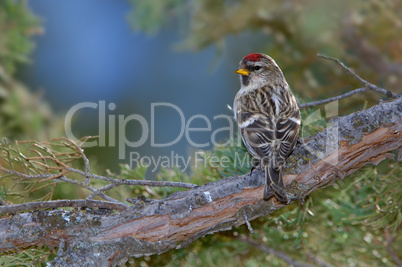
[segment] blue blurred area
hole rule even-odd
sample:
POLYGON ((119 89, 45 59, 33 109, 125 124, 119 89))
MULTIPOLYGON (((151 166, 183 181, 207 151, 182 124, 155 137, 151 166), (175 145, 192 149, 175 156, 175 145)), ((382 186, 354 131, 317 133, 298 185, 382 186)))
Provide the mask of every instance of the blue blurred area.
MULTIPOLYGON (((193 134, 192 141, 199 143, 211 142, 211 132, 220 127, 229 125, 225 120, 213 121, 213 117, 219 114, 231 114, 226 105, 231 104, 239 85, 237 75, 233 74, 238 62, 251 47, 241 52, 229 60, 227 52, 216 61, 217 54, 216 49, 211 47, 199 52, 175 52, 172 48, 180 39, 179 30, 173 27, 150 37, 139 32, 133 32, 127 20, 127 15, 132 7, 125 1, 93 0, 81 1, 77 0, 63 1, 36 0, 27 2, 34 13, 43 18, 45 31, 44 35, 36 37, 37 46, 33 55, 33 63, 20 71, 23 81, 34 90, 43 90, 46 99, 57 113, 64 114, 74 105, 87 101, 97 103, 103 99, 107 104, 116 103, 116 109, 112 111, 107 110, 107 115, 123 115, 140 114, 149 122, 152 102, 167 102, 178 106, 184 113, 187 121, 192 115, 203 114, 213 122, 212 131, 193 134)), ((180 119, 177 113, 172 109, 161 108, 156 115, 155 126, 157 142, 167 142, 175 139, 179 132, 180 119)), ((98 111, 93 109, 82 109, 74 118, 75 123, 73 128, 74 136, 96 135, 98 131, 98 111)), ((142 155, 169 155, 171 151, 187 157, 193 148, 184 137, 176 144, 165 148, 151 147, 149 138, 144 145, 135 149, 128 148, 127 153, 134 150, 142 155)), ((104 168, 117 170, 117 163, 129 163, 128 157, 124 160, 118 160, 117 146, 86 150, 91 153, 100 155, 99 160, 104 168)), ((141 130, 138 123, 130 122, 127 126, 127 138, 133 141, 138 140, 141 130)), ((195 119, 191 127, 206 127, 205 121, 195 119)), ((241 36, 236 40, 231 40, 237 43, 238 39, 249 40, 247 36, 241 36)), ((203 149, 212 148, 211 144, 203 149)), ((221 139, 228 138, 222 134, 221 139)))

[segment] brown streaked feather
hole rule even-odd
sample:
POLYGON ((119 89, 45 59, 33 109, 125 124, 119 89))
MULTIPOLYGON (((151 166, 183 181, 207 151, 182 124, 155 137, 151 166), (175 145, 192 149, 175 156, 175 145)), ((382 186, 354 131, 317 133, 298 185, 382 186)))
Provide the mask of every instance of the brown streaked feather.
MULTIPOLYGON (((240 108, 237 115, 237 121, 241 129, 242 138, 248 150, 252 156, 257 158, 272 157, 272 153, 276 154, 274 165, 278 166, 282 165, 284 161, 292 151, 297 140, 300 127, 300 125, 288 118, 293 118, 297 121, 300 121, 300 113, 296 104, 286 103, 282 103, 278 119, 275 116, 276 103, 272 99, 273 90, 268 86, 266 86, 242 96, 238 99, 240 108), (278 145, 273 147, 274 142, 278 145)), ((295 97, 282 92, 282 101, 292 101, 295 97)))
POLYGON ((281 168, 286 159, 291 153, 297 141, 300 128, 300 113, 296 100, 290 90, 283 74, 273 59, 266 55, 260 54, 252 54, 243 58, 238 68, 248 70, 249 74, 245 75, 239 72, 241 80, 241 87, 235 98, 234 105, 235 116, 238 124, 241 129, 242 140, 250 154, 260 162, 260 166, 265 170, 266 183, 263 198, 267 201, 273 194, 281 202, 287 202, 288 200, 284 187, 281 168))

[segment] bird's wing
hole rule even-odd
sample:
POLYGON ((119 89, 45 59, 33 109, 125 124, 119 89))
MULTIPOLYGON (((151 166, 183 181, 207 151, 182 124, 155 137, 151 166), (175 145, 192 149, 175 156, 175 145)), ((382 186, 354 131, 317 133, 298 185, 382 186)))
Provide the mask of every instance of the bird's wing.
POLYGON ((297 141, 300 127, 300 112, 296 110, 288 117, 283 117, 278 119, 276 123, 273 122, 270 117, 261 114, 257 115, 243 112, 239 118, 239 123, 243 140, 248 150, 253 156, 261 159, 265 157, 273 162, 273 167, 280 167, 292 151, 297 141))
POLYGON ((253 114, 245 112, 242 112, 238 118, 238 122, 241 129, 242 138, 247 149, 253 157, 262 158, 266 157, 271 155, 273 151, 272 147, 272 143, 276 138, 275 130, 275 126, 269 117, 261 114, 253 114))
POLYGON ((300 112, 297 108, 297 110, 293 110, 285 117, 279 118, 276 124, 276 139, 280 141, 279 150, 277 154, 277 164, 282 165, 284 161, 291 153, 297 141, 299 134, 301 117, 300 116, 300 112))

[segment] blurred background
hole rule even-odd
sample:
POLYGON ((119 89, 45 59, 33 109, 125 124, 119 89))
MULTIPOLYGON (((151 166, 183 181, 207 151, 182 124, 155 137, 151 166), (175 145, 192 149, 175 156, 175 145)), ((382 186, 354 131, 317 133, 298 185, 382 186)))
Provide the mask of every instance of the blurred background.
MULTIPOLYGON (((199 114, 206 116, 212 123, 210 132, 193 132, 190 139, 199 144, 210 143, 204 149, 212 149, 211 133, 215 130, 228 125, 227 121, 222 119, 214 120, 213 117, 220 114, 233 115, 226 105, 232 105, 234 96, 239 88, 239 80, 234 71, 242 57, 251 52, 262 51, 268 39, 258 32, 247 32, 226 40, 222 35, 222 48, 211 44, 201 49, 185 45, 184 40, 189 32, 187 20, 190 6, 185 7, 173 2, 169 4, 121 1, 72 1, 59 3, 39 0, 40 1, 28 1, 28 6, 42 21, 43 33, 34 37, 35 47, 30 64, 19 67, 17 75, 21 81, 34 91, 40 93, 54 112, 62 116, 73 106, 79 103, 105 101, 106 105, 114 102, 117 108, 113 111, 108 110, 107 116, 139 114, 150 123, 151 103, 164 102, 174 104, 183 112, 186 122, 193 116, 199 114), (162 4, 161 10, 153 9, 162 4)), ((176 144, 164 148, 151 146, 150 137, 145 144, 137 148, 127 148, 125 159, 118 160, 118 147, 106 143, 106 147, 86 149, 90 156, 95 154, 102 165, 114 171, 117 171, 117 163, 129 163, 129 152, 135 151, 141 155, 157 157, 173 153, 187 157, 192 154, 194 149, 184 136, 176 144)), ((181 124, 179 114, 173 108, 157 108, 155 119, 155 143, 166 143, 176 139, 180 133, 181 124)), ((75 114, 72 130, 77 138, 90 135, 99 135, 98 109, 85 108, 75 114)), ((128 140, 135 141, 141 137, 142 128, 138 122, 133 121, 127 124, 126 135, 128 140)), ((200 119, 192 122, 191 126, 195 128, 207 126, 205 121, 200 119)), ((230 137, 227 131, 218 137, 223 142, 230 137)), ((105 139, 109 141, 109 134, 105 139)), ((151 179, 154 175, 148 174, 151 179)))
MULTIPOLYGON (((229 124, 224 120, 213 120, 214 116, 221 114, 231 115, 226 104, 232 105, 234 96, 239 87, 238 77, 233 73, 242 57, 253 52, 262 52, 271 55, 283 70, 291 87, 301 102, 332 96, 362 86, 342 73, 339 68, 315 57, 318 52, 342 59, 364 77, 373 83, 395 90, 401 86, 401 41, 397 29, 401 29, 400 15, 396 10, 401 7, 399 1, 300 1, 277 2, 273 1, 197 1, 172 0, 168 1, 68 1, 58 2, 43 0, 27 1, 28 8, 40 19, 41 32, 32 37, 34 47, 29 64, 17 64, 16 77, 48 103, 52 111, 62 117, 70 108, 79 103, 104 101, 117 104, 114 111, 107 110, 107 115, 123 115, 140 114, 150 123, 151 103, 166 102, 176 105, 182 110, 187 120, 193 115, 202 114, 212 121, 211 132, 191 133, 191 138, 197 143, 210 143, 205 149, 212 149, 210 133, 229 124)), ((136 151, 142 156, 152 156, 169 155, 173 152, 186 157, 192 154, 195 150, 184 137, 174 145, 163 148, 150 146, 150 139, 143 145, 137 148, 127 148, 125 160, 119 160, 117 156, 118 148, 106 142, 106 147, 86 149, 90 156, 94 154, 104 167, 116 171, 119 163, 129 163, 129 152, 136 151)), ((155 129, 157 142, 167 142, 179 136, 180 122, 177 112, 168 108, 161 108, 156 116, 155 129)), ((98 110, 87 108, 75 113, 72 130, 76 137, 99 134, 98 110)), ((131 142, 141 137, 141 126, 134 121, 127 124, 126 135, 131 142)), ((192 127, 206 127, 204 120, 193 120, 192 127)), ((225 140, 230 136, 223 131, 219 139, 225 140)), ((365 101, 358 101, 356 107, 362 107, 365 101)))
MULTIPOLYGON (((212 122, 211 131, 191 134, 192 140, 197 143, 211 143, 202 149, 225 153, 212 147, 210 134, 215 130, 229 125, 225 120, 212 120, 215 115, 232 115, 228 108, 239 88, 239 77, 233 73, 243 56, 255 52, 266 53, 274 58, 284 73, 291 88, 301 103, 337 95, 363 86, 333 63, 316 57, 319 53, 338 58, 366 80, 396 93, 402 93, 402 0, 337 1, 323 0, 286 1, 258 0, 118 0, 57 1, 45 0, 0 0, 0 136, 9 140, 34 140, 47 141, 65 135, 64 122, 66 114, 75 105, 86 102, 112 104, 116 109, 106 109, 107 116, 139 114, 150 122, 152 103, 165 102, 175 105, 182 110, 186 120, 195 115, 203 115, 212 122)), ((303 206, 292 205, 268 217, 252 221, 256 234, 251 236, 246 227, 205 237, 186 248, 156 256, 130 259, 129 265, 203 266, 208 265, 233 266, 288 266, 286 262, 276 256, 264 253, 236 238, 241 235, 247 236, 301 261, 320 266, 400 266, 402 240, 399 234, 402 218, 401 164, 388 159, 378 166, 368 166, 344 181, 338 181, 333 187, 312 194, 303 206)), ((94 173, 123 172, 125 178, 137 177, 138 172, 118 164, 129 164, 128 153, 134 151, 143 156, 161 156, 173 153, 186 157, 198 150, 183 137, 177 144, 167 147, 152 147, 149 140, 137 149, 127 148, 125 159, 119 160, 117 147, 110 144, 111 136, 106 132, 106 146, 86 149, 94 173)), ((169 142, 179 135, 180 119, 176 111, 162 107, 155 117, 156 142, 169 142)), ((72 131, 76 138, 99 134, 99 110, 85 108, 74 114, 72 131)), ((370 107, 386 97, 368 92, 339 101, 340 116, 370 107)), ((200 184, 215 180, 230 173, 209 167, 191 172, 191 181, 200 184)), ((127 187, 113 192, 123 198, 143 194, 149 197, 164 197, 172 192, 127 187)), ((83 198, 87 193, 61 184, 49 198, 83 198)), ((125 134, 130 142, 141 138, 140 124, 134 121, 127 124, 125 134)), ((183 176, 169 172, 158 179, 180 180, 183 176)), ((307 128, 308 135, 322 130, 326 122, 307 128)), ((207 127, 204 120, 193 120, 192 127, 207 127)), ((4 200, 4 192, 12 183, 2 184, 0 195, 4 200)), ((229 133, 223 132, 217 137, 226 143, 229 133)), ((144 178, 155 179, 155 173, 148 171, 144 178)), ((319 108, 302 111, 304 117, 319 108)), ((15 187, 17 197, 23 185, 15 187)), ((40 197, 43 191, 36 191, 34 197, 40 197)))

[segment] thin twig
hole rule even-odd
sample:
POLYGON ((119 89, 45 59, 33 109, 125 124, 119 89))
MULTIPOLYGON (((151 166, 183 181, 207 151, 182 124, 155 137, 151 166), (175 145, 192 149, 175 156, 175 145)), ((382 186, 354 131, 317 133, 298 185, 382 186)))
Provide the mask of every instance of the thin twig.
POLYGON ((0 196, 0 205, 7 206, 7 204, 0 196))
POLYGON ((318 256, 313 254, 313 253, 308 251, 307 254, 308 258, 315 262, 317 265, 325 267, 333 267, 333 265, 325 261, 325 260, 318 256))
POLYGON ((239 240, 253 246, 258 249, 266 253, 271 254, 283 260, 289 264, 290 265, 292 265, 296 267, 314 267, 311 265, 302 263, 291 258, 291 257, 284 253, 271 248, 252 239, 246 237, 240 236, 239 237, 235 237, 239 240))
MULTIPOLYGON (((58 179, 60 180, 68 183, 75 184, 82 187, 87 189, 93 192, 97 192, 99 190, 82 182, 75 180, 70 179, 64 176, 63 176, 58 179)), ((97 195, 108 201, 118 203, 124 204, 123 203, 102 193, 98 193, 97 195)))
MULTIPOLYGON (((125 207, 126 205, 120 201, 106 195, 104 192, 116 187, 123 185, 133 185, 159 187, 170 187, 193 188, 198 185, 187 183, 163 181, 132 180, 122 179, 118 179, 92 174, 90 172, 89 165, 89 161, 81 147, 73 141, 66 138, 60 138, 55 141, 63 141, 63 145, 72 149, 84 160, 85 169, 83 170, 72 168, 56 158, 55 154, 46 147, 32 141, 23 141, 20 143, 31 143, 52 156, 43 155, 35 149, 31 149, 39 156, 27 157, 20 153, 18 154, 26 161, 33 165, 33 166, 38 165, 44 168, 48 173, 36 174, 27 174, 14 170, 14 168, 8 169, 0 166, 0 171, 17 177, 21 180, 38 180, 38 182, 45 182, 53 179, 55 183, 64 182, 77 185, 83 188, 89 189, 92 193, 82 202, 75 201, 74 204, 69 203, 67 206, 74 205, 81 205, 78 203, 84 203, 86 206, 87 201, 92 201, 97 196, 98 196, 116 205, 125 207), (90 185, 90 178, 101 180, 109 182, 109 184, 99 188, 95 188, 90 185), (85 178, 84 182, 66 177, 67 173, 76 173, 85 178), (55 163, 58 167, 49 166, 46 162, 46 160, 50 160, 55 163), (49 170, 59 170, 59 173, 49 173, 49 170), (36 161, 41 160, 45 161, 44 163, 36 161)), ((20 204, 23 206, 15 206, 14 212, 19 209, 22 210, 33 208, 33 209, 45 204, 32 204, 28 203, 26 204, 20 204)), ((5 205, 4 201, 0 203, 0 204, 5 205)), ((57 204, 48 204, 52 206, 57 204)), ((10 158, 7 162, 11 162, 10 158)), ((45 202, 37 202, 41 203, 45 202)))
POLYGON ((58 180, 83 187, 93 192, 87 198, 87 200, 92 200, 96 195, 110 202, 116 203, 116 205, 123 205, 123 203, 115 199, 104 194, 103 192, 122 185, 137 185, 141 186, 164 187, 178 187, 190 189, 195 187, 198 185, 187 183, 178 182, 160 181, 138 180, 117 179, 88 173, 74 168, 68 168, 61 173, 57 174, 49 174, 31 175, 25 174, 12 170, 7 169, 1 166, 0 167, 0 171, 13 175, 23 179, 42 179, 45 181, 52 179, 58 180), (85 182, 85 183, 75 180, 68 178, 65 176, 68 172, 72 172, 77 173, 84 177, 92 178, 106 181, 110 183, 110 184, 97 189, 91 186, 85 182))
POLYGON ((0 206, 0 214, 9 212, 14 213, 29 210, 45 209, 49 209, 63 207, 91 207, 104 208, 121 211, 125 210, 130 206, 122 204, 113 202, 109 202, 96 200, 86 200, 80 199, 78 200, 57 200, 53 201, 33 202, 14 205, 0 206))
POLYGON ((58 174, 56 174, 52 176, 45 179, 40 180, 39 182, 43 182, 48 181, 54 179, 56 179, 60 177, 65 175, 65 174, 69 172, 66 170, 63 171, 58 174))
MULTIPOLYGON (((115 183, 119 185, 133 185, 157 187, 175 187, 186 188, 190 189, 198 186, 195 184, 179 182, 162 181, 140 180, 136 180, 118 179, 97 175, 93 174, 89 174, 88 177, 100 180, 109 181, 107 182, 115 183)), ((0 170, 18 177, 26 179, 38 179, 53 178, 56 176, 62 176, 59 174, 51 174, 29 175, 25 174, 15 171, 4 168, 0 166, 0 170)), ((85 177, 85 172, 74 168, 68 168, 67 171, 77 173, 85 177)))
MULTIPOLYGON (((64 163, 57 159, 53 157, 49 156, 43 156, 39 157, 26 157, 25 159, 30 161, 35 160, 45 160, 47 159, 52 161, 64 168, 66 169, 67 167, 68 166, 64 164, 64 163)), ((44 164, 42 163, 43 166, 46 166, 50 168, 50 166, 46 164, 44 164)), ((40 162, 35 162, 38 163, 40 162)))
POLYGON ((52 177, 56 174, 47 174, 29 175, 25 174, 12 170, 7 169, 1 166, 0 167, 0 171, 2 171, 9 174, 14 175, 21 178, 26 179, 42 179, 52 177))
POLYGON ((57 139, 60 140, 64 140, 67 142, 71 143, 74 147, 80 154, 84 162, 85 170, 85 174, 87 175, 84 175, 85 179, 85 181, 89 186, 90 182, 88 175, 90 174, 90 169, 89 160, 84 152, 84 151, 77 143, 72 140, 65 137, 62 138, 57 139))
POLYGON ((388 97, 396 99, 397 98, 401 96, 383 88, 377 86, 365 80, 359 76, 353 71, 338 59, 320 54, 317 54, 318 57, 336 62, 339 66, 340 66, 349 74, 358 80, 365 85, 365 87, 371 90, 377 91, 377 92, 385 95, 388 97))
POLYGON ((347 93, 337 96, 326 99, 311 102, 302 104, 299 105, 299 108, 306 108, 310 107, 324 104, 343 99, 352 96, 352 95, 369 91, 375 91, 382 94, 395 99, 401 96, 385 89, 370 83, 359 76, 343 63, 339 59, 319 54, 317 56, 324 59, 333 61, 335 62, 350 75, 360 81, 365 87, 356 89, 347 93))
POLYGON ((245 221, 249 231, 252 233, 250 234, 254 234, 254 232, 253 228, 252 228, 247 216, 246 212, 244 211, 246 210, 243 210, 245 221))
POLYGON ((85 199, 87 199, 91 200, 92 199, 96 196, 101 194, 102 192, 107 191, 114 188, 119 186, 119 185, 112 183, 110 184, 109 184, 103 187, 97 189, 93 191, 94 192, 85 199))
POLYGON ((402 266, 402 263, 397 254, 393 251, 392 246, 392 244, 395 238, 390 231, 384 230, 385 237, 386 241, 386 249, 388 253, 392 259, 396 264, 398 266, 402 266))
POLYGON ((372 90, 371 89, 364 87, 366 88, 359 88, 344 94, 326 99, 311 102, 302 104, 299 105, 299 108, 306 108, 310 107, 324 104, 336 101, 341 99, 346 98, 355 94, 362 93, 368 91, 372 90))
MULTIPOLYGON (((137 185, 141 186, 162 187, 178 187, 191 189, 197 186, 196 184, 187 183, 179 182, 161 181, 141 180, 139 180, 117 179, 103 176, 93 174, 89 174, 88 177, 100 180, 109 181, 107 182, 115 183, 119 185, 137 185)), ((68 169, 68 170, 82 175, 83 176, 86 174, 82 171, 77 169, 71 168, 68 169)))

